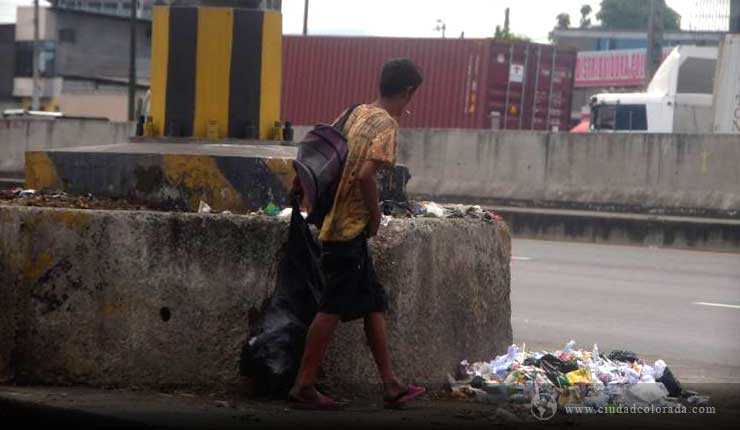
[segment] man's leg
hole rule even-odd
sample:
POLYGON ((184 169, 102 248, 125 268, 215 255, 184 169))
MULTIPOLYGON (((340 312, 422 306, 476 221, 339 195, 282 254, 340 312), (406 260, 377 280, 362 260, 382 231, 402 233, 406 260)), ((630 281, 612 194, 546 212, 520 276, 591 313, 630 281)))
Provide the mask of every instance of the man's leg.
POLYGON ((318 393, 315 388, 318 377, 318 372, 322 361, 332 339, 339 320, 338 315, 323 313, 319 312, 314 319, 308 330, 304 352, 300 368, 294 385, 290 394, 298 399, 308 401, 315 401, 318 397, 318 393))
POLYGON ((393 371, 387 344, 387 335, 384 314, 380 312, 374 312, 366 316, 364 320, 364 325, 366 336, 384 386, 384 390, 386 397, 392 398, 397 396, 402 393, 405 389, 393 371))

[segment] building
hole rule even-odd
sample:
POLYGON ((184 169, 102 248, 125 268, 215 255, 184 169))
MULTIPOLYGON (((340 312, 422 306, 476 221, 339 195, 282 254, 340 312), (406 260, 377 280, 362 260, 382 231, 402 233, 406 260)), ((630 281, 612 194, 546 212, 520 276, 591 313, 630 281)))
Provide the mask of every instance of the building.
MULTIPOLYGON (((40 59, 39 64, 41 109, 51 111, 60 111, 66 115, 104 117, 118 121, 126 120, 128 112, 128 93, 130 18, 122 15, 70 8, 66 4, 61 7, 39 8, 40 59)), ((18 7, 15 29, 15 59, 12 94, 23 108, 30 107, 33 90, 33 7, 18 7)), ((137 20, 137 83, 139 87, 139 96, 143 97, 149 85, 151 49, 151 20, 145 18, 137 20)), ((67 1, 77 6, 91 6, 98 2, 67 1)))
MULTIPOLYGON (((596 27, 585 29, 578 28, 568 29, 554 29, 551 34, 553 43, 562 46, 575 48, 579 51, 601 51, 635 49, 645 49, 647 45, 647 33, 643 31, 619 30, 606 30, 596 27)), ((725 32, 698 32, 681 31, 677 32, 664 32, 663 37, 663 46, 670 48, 680 45, 707 46, 718 46, 725 32)))
MULTIPOLYGON (((645 64, 647 41, 647 33, 642 31, 632 31, 606 30, 598 28, 555 29, 551 34, 553 42, 559 46, 576 48, 579 52, 576 67, 571 115, 574 120, 580 118, 583 110, 592 95, 607 92, 639 92, 644 90, 647 84, 645 80, 645 64)), ((663 33, 664 58, 677 45, 705 46, 718 46, 725 32, 696 32, 680 31, 663 33)))
POLYGON ((3 60, 0 63, 0 111, 9 108, 17 107, 17 102, 13 97, 13 80, 15 68, 15 24, 0 24, 0 56, 3 60))
MULTIPOLYGON (((130 17, 131 0, 48 0, 53 8, 82 11, 99 14, 118 16, 130 17)), ((138 0, 138 6, 137 17, 144 19, 151 19, 151 10, 155 0, 138 0)))

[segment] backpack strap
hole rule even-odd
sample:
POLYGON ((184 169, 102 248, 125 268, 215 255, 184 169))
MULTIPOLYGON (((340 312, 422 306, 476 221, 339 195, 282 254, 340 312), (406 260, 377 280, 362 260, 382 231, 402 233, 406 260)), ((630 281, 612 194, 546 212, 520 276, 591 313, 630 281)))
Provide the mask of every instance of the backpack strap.
POLYGON ((332 126, 337 129, 340 133, 343 133, 347 122, 349 118, 354 111, 361 104, 355 104, 348 108, 345 112, 332 126))

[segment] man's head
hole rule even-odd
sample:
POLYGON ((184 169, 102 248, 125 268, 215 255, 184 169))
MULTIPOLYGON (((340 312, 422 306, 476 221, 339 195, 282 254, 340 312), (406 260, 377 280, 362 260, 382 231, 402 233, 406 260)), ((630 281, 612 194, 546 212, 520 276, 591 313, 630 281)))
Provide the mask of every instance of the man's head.
POLYGON ((381 98, 392 107, 393 112, 388 112, 395 116, 399 116, 403 111, 410 101, 416 90, 424 80, 418 68, 410 59, 402 58, 389 60, 385 63, 381 73, 379 86, 381 98))

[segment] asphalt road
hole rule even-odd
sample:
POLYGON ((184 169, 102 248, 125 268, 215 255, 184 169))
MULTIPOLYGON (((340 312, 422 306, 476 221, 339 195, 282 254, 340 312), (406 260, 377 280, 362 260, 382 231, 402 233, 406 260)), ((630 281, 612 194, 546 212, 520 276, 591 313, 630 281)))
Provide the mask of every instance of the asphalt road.
POLYGON ((682 381, 699 383, 740 382, 740 255, 639 247, 556 242, 516 239, 513 244, 512 275, 512 320, 515 342, 520 345, 525 341, 528 349, 560 349, 570 339, 576 340, 579 346, 591 349, 595 342, 603 353, 615 349, 629 349, 650 360, 662 358, 682 381))

